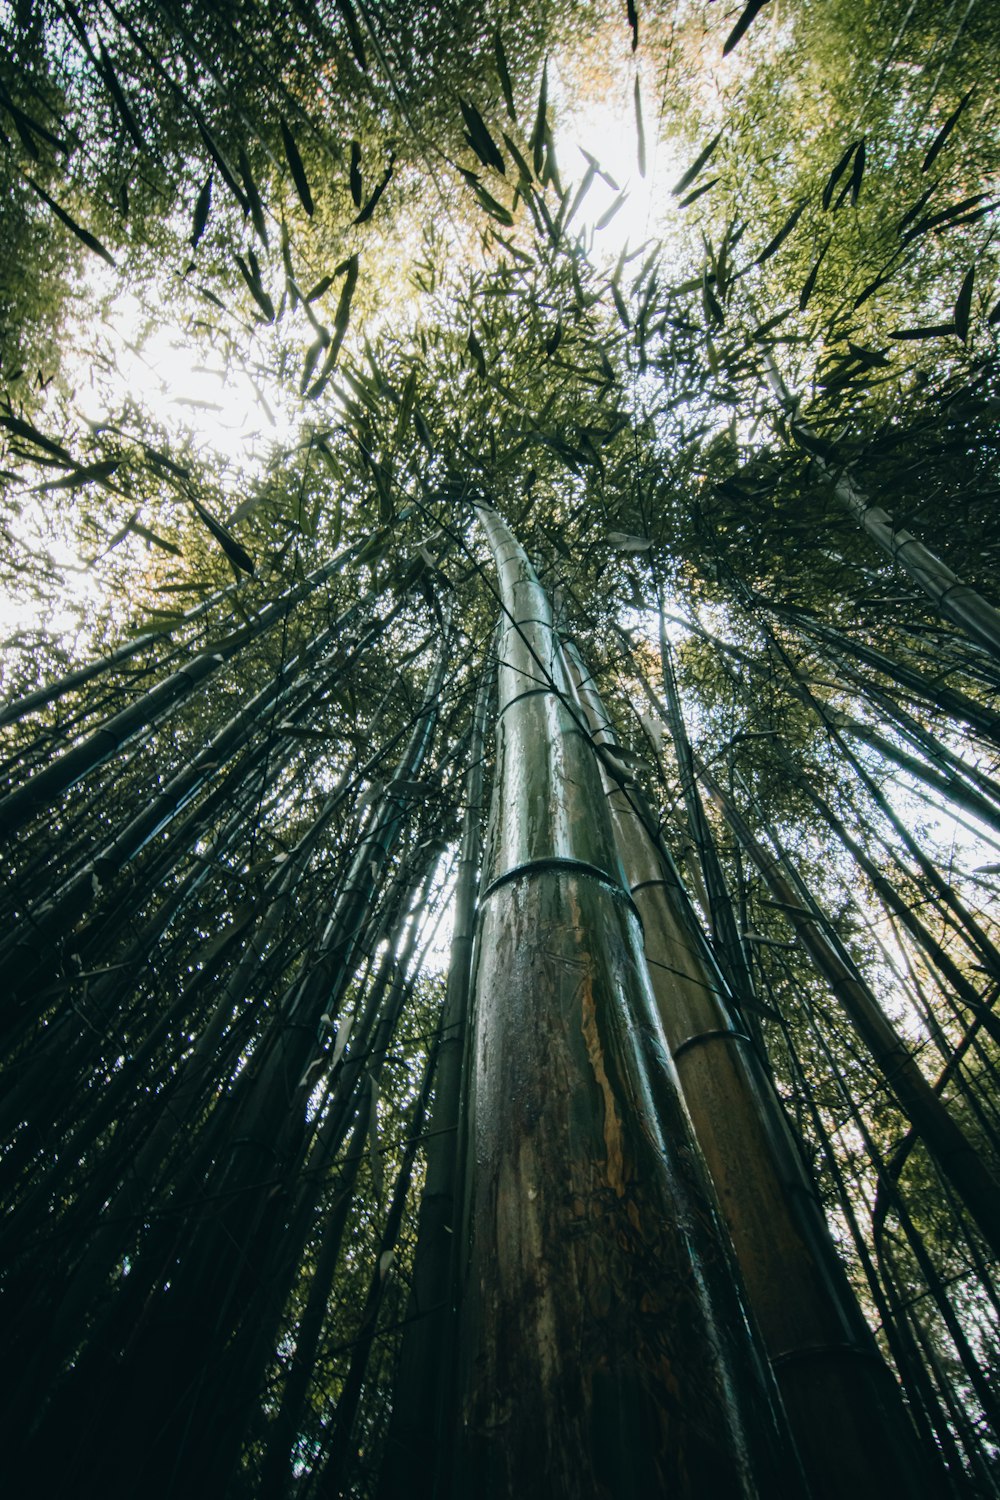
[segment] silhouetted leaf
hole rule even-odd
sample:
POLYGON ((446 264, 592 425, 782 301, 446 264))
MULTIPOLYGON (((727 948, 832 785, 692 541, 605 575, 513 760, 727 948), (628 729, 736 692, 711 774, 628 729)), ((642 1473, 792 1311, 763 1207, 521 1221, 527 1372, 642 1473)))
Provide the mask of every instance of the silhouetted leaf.
POLYGON ((637 157, 640 176, 644 178, 646 173, 646 146, 641 103, 640 79, 637 74, 634 85, 634 103, 637 137, 637 157))
POLYGON ((859 141, 855 155, 850 186, 852 206, 857 203, 864 171, 866 151, 864 138, 859 141))
POLYGON ((546 60, 544 64, 539 96, 538 108, 530 142, 532 151, 535 175, 540 177, 544 161, 544 152, 547 130, 547 101, 548 81, 546 60))
POLYGON ((122 121, 137 147, 141 150, 145 150, 145 142, 139 126, 113 68, 109 55, 102 42, 100 49, 101 60, 106 80, 122 121))
POLYGON ((506 171, 504 160, 479 111, 472 103, 459 98, 459 103, 468 131, 468 142, 483 165, 494 168, 502 174, 506 171))
POLYGON ((352 223, 357 226, 368 222, 372 216, 393 175, 394 165, 394 157, 391 156, 382 178, 375 188, 370 197, 352 223))
POLYGON ((930 229, 957 219, 989 197, 989 193, 984 191, 968 197, 934 214, 925 216, 903 235, 903 243, 907 244, 930 229))
POLYGON ((650 549, 652 543, 647 539, 638 537, 631 534, 617 531, 609 531, 608 536, 608 542, 616 550, 628 553, 641 553, 650 549))
POLYGON ((197 115, 199 132, 223 180, 235 197, 244 213, 249 213, 249 203, 245 194, 237 182, 232 169, 220 146, 201 118, 197 115))
POLYGON ((838 182, 846 170, 859 146, 860 142, 855 141, 850 144, 831 173, 823 192, 822 199, 822 206, 824 211, 828 209, 838 182))
POLYGON ((766 245, 754 264, 761 265, 775 254, 794 229, 806 205, 806 199, 795 208, 778 233, 766 245))
POLYGON ((240 170, 255 230, 262 243, 267 246, 269 241, 262 203, 246 152, 241 145, 239 152, 240 170))
POLYGON ((937 183, 933 183, 907 212, 897 224, 897 233, 902 234, 906 227, 915 220, 929 200, 936 188, 937 183))
POLYGON ((350 157, 349 180, 352 199, 356 208, 361 208, 363 200, 363 183, 361 169, 361 150, 360 143, 356 140, 351 140, 350 157))
POLYGON ((691 205, 718 183, 721 179, 717 176, 695 189, 684 197, 677 205, 679 209, 683 209, 691 205))
POLYGON ((312 216, 315 208, 302 160, 294 139, 286 122, 282 119, 279 123, 285 152, 298 195, 307 215, 312 216))
POLYGON ((967 341, 975 270, 974 265, 966 274, 959 292, 954 311, 954 318, 955 330, 963 343, 967 341))
POLYGON ((353 6, 349 0, 336 0, 337 5, 344 19, 352 52, 362 70, 367 71, 368 66, 362 33, 353 6))
POLYGON ((707 163, 723 136, 724 132, 720 131, 703 150, 671 190, 673 196, 680 196, 695 179, 699 173, 707 163))
POLYGON ((118 460, 105 460, 94 464, 76 468, 73 473, 58 480, 50 481, 35 487, 35 492, 78 488, 87 484, 106 481, 121 466, 118 460))
POLYGON ((216 520, 193 494, 189 494, 188 499, 210 532, 222 548, 231 562, 238 569, 253 575, 255 567, 254 561, 242 546, 221 523, 216 520))
POLYGON ((486 361, 484 352, 474 332, 470 329, 467 340, 467 346, 474 361, 480 377, 485 378, 487 371, 486 361))
POLYGON ((823 260, 832 241, 827 239, 806 279, 799 297, 799 311, 805 311, 815 285, 816 279, 823 260))
POLYGON ((892 330, 890 337, 899 340, 919 340, 950 335, 956 332, 955 322, 950 323, 905 329, 892 330))
POLYGON ((961 99, 957 107, 948 118, 935 137, 925 156, 922 166, 922 171, 927 172, 931 168, 947 141, 959 118, 972 96, 974 90, 970 88, 961 99))
POLYGON ((723 49, 723 56, 727 56, 737 45, 758 14, 770 0, 750 0, 728 37, 723 49))
POLYGON ((628 193, 620 193, 611 206, 600 216, 595 225, 595 230, 602 230, 610 223, 623 206, 628 197, 628 193))
POLYGON ((42 200, 65 226, 86 246, 113 268, 117 268, 115 260, 100 241, 87 230, 80 225, 30 176, 26 174, 26 180, 42 200))
POLYGON ((234 258, 251 294, 263 313, 268 322, 273 322, 275 318, 275 309, 270 297, 260 280, 259 269, 252 259, 249 265, 238 252, 234 252, 234 258))
POLYGON ((194 209, 192 234, 190 241, 192 248, 196 247, 205 230, 211 206, 212 178, 211 173, 200 190, 194 209))
POLYGON ((512 89, 512 85, 505 53, 499 30, 494 35, 494 50, 498 73, 508 115, 512 121, 516 120, 516 112, 512 89))

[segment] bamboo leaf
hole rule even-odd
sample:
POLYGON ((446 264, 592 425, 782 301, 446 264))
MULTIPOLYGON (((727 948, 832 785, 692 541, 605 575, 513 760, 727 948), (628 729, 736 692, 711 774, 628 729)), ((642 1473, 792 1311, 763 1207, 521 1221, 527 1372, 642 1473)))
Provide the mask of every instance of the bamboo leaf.
MULTIPOLYGON (((158 547, 169 554, 179 557, 183 556, 181 549, 133 518, 128 524, 128 529, 135 533, 149 543, 158 547)), ((147 624, 146 628, 150 628, 147 624)))
POLYGON ((299 198, 307 214, 311 217, 314 211, 314 205, 303 163, 295 141, 285 120, 279 121, 285 153, 299 198))
POLYGON ((829 209, 833 194, 840 179, 848 167, 861 142, 855 141, 849 145, 831 173, 825 186, 822 196, 822 206, 824 211, 829 209))
POLYGON ((864 138, 859 143, 855 154, 850 187, 852 206, 856 205, 860 191, 864 169, 866 148, 864 138))
POLYGON ((608 536, 608 542, 615 550, 627 553, 640 553, 651 549, 651 542, 647 539, 641 538, 631 534, 617 531, 609 531, 608 536))
POLYGON ((632 35, 631 48, 634 53, 637 49, 638 43, 638 30, 639 26, 637 10, 636 9, 635 0, 627 0, 627 16, 632 35))
POLYGON ((644 178, 646 174, 646 145, 641 102, 640 80, 637 74, 634 85, 634 103, 637 137, 637 159, 640 176, 644 178))
POLYGON ((907 244, 930 229, 958 218, 989 197, 989 193, 985 191, 969 196, 955 204, 934 214, 926 216, 918 221, 903 237, 903 243, 907 244))
POLYGON ((257 269, 251 262, 250 266, 238 252, 234 252, 234 258, 251 294, 263 313, 268 322, 273 322, 275 318, 275 310, 272 302, 260 279, 257 269))
POLYGON ((493 167, 503 175, 506 171, 504 160, 479 111, 473 104, 459 97, 459 105, 467 127, 469 144, 484 166, 493 167))
POLYGON ((245 214, 249 212, 249 203, 245 194, 237 182, 234 173, 216 140, 199 116, 198 118, 199 132, 224 181, 239 203, 242 210, 245 214))
POLYGON ((953 334, 957 331, 954 321, 944 324, 892 330, 890 336, 898 340, 921 340, 934 337, 941 337, 953 334))
POLYGON ((352 199, 356 208, 361 208, 363 200, 363 182, 361 170, 361 146, 357 140, 352 140, 350 151, 349 182, 352 199))
POLYGON ((532 152, 535 175, 540 178, 544 162, 544 154, 547 131, 547 95, 548 91, 547 58, 544 64, 536 116, 530 143, 532 152))
POLYGON ((517 118, 509 69, 499 29, 494 36, 494 51, 498 75, 509 118, 514 122, 517 118))
POLYGON ((30 442, 59 460, 68 467, 77 468, 76 462, 65 447, 43 434, 27 419, 15 417, 11 412, 0 413, 0 425, 17 437, 30 442))
POLYGON ((813 291, 820 267, 832 241, 827 239, 806 279, 799 297, 799 311, 805 311, 813 291))
POLYGON ((212 177, 210 173, 199 193, 194 209, 192 235, 190 241, 192 248, 196 248, 204 232, 207 223, 210 210, 212 187, 212 177))
POLYGON ((91 483, 103 483, 114 474, 121 464, 116 460, 106 460, 93 464, 77 468, 73 473, 58 480, 49 481, 35 487, 35 493, 57 490, 78 488, 91 483))
POLYGON ((936 181, 927 189, 897 224, 897 233, 902 234, 909 224, 913 222, 927 203, 937 187, 936 181))
POLYGON ((603 230, 613 220, 624 204, 628 197, 627 193, 623 192, 618 196, 610 207, 600 216, 595 225, 595 230, 603 230))
POLYGON ((263 244, 268 247, 269 241, 262 203, 246 152, 241 145, 239 152, 239 164, 251 216, 255 231, 263 244))
POLYGON ((718 183, 721 179, 717 176, 695 189, 684 197, 677 205, 679 209, 683 209, 691 205, 718 183))
POLYGON ((363 71, 367 71, 368 66, 362 33, 353 6, 349 0, 336 0, 337 5, 344 19, 351 49, 359 66, 363 71))
POLYGON ((477 368, 480 377, 485 379, 487 372, 487 366, 484 352, 474 332, 470 329, 467 340, 467 346, 477 368))
POLYGON ((972 95, 974 89, 970 88, 963 96, 956 108, 948 118, 935 137, 925 156, 922 166, 922 173, 930 170, 947 141, 972 95))
POLYGON ((769 0, 750 0, 737 22, 730 33, 724 46, 722 56, 727 56, 738 44, 753 21, 769 0))
POLYGON ((794 210, 778 232, 766 246, 757 258, 755 264, 760 265, 764 263, 774 255, 793 231, 806 205, 807 200, 803 200, 794 210))
POLYGON ((696 178, 711 157, 723 137, 724 132, 720 131, 703 150, 671 190, 672 196, 680 196, 696 178))
POLYGON ((77 223, 75 219, 54 200, 31 176, 26 174, 26 179, 35 192, 65 226, 87 247, 112 267, 117 269, 116 262, 101 242, 87 230, 77 223))
POLYGON ((122 121, 137 147, 141 150, 145 150, 145 140, 114 70, 107 50, 102 42, 100 48, 101 60, 105 77, 122 121))
POLYGON ((242 546, 221 523, 216 520, 193 494, 189 494, 188 498, 199 517, 219 544, 234 567, 253 575, 255 568, 254 561, 242 546))
POLYGON ((367 202, 353 221, 354 225, 360 225, 369 221, 393 175, 394 165, 394 157, 391 156, 387 167, 381 180, 374 190, 367 202))
POLYGON ((967 342, 975 271, 974 265, 966 275, 960 289, 953 314, 955 330, 963 343, 967 342))

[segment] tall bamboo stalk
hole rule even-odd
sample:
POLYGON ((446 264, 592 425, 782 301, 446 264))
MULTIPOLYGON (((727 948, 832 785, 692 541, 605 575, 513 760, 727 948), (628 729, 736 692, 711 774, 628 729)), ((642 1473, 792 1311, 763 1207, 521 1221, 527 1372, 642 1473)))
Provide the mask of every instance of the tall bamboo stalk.
POLYGON ((653 991, 696 1134, 707 1161, 812 1494, 818 1500, 881 1499, 890 1490, 913 1497, 937 1492, 932 1478, 926 1474, 895 1383, 880 1354, 842 1269, 823 1212, 755 1043, 743 1028, 720 972, 701 937, 684 888, 669 856, 651 837, 653 822, 641 793, 614 757, 615 739, 596 688, 572 646, 581 700, 594 741, 608 751, 602 765, 604 787, 627 880, 640 917, 653 991))
POLYGON ((498 766, 478 936, 470 1109, 468 1244, 461 1279, 458 1441, 452 1494, 563 1499, 603 1491, 621 1497, 784 1494, 799 1487, 745 1316, 650 993, 634 909, 624 888, 592 749, 572 708, 572 688, 545 596, 524 553, 495 511, 480 505, 478 514, 495 559, 505 617, 499 645, 498 766))
POLYGON ((393 1396, 393 1409, 379 1481, 380 1500, 392 1500, 405 1490, 414 1500, 430 1500, 443 1481, 438 1455, 447 1449, 448 1400, 455 1356, 455 1270, 459 1203, 460 1115, 468 1039, 468 1019, 481 845, 485 720, 491 689, 490 675, 485 663, 476 697, 465 787, 465 805, 456 883, 454 924, 447 987, 433 1078, 435 1093, 426 1152, 425 1182, 419 1208, 410 1296, 393 1396))

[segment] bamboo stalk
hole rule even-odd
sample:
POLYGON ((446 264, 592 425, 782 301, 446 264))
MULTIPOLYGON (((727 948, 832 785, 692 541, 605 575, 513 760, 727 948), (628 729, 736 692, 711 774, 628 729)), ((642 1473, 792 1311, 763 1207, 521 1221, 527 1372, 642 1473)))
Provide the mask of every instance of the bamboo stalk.
POLYGON ((478 933, 469 1162, 468 1253, 462 1269, 459 1348, 460 1439, 452 1482, 456 1494, 574 1499, 597 1484, 614 1485, 617 1496, 782 1493, 799 1485, 747 1332, 737 1291, 648 988, 636 919, 624 889, 591 746, 571 708, 572 686, 552 626, 550 607, 521 548, 494 510, 476 507, 499 573, 504 615, 500 644, 498 770, 478 933))
POLYGON ((894 1380, 884 1364, 843 1271, 818 1200, 755 1044, 743 1029, 723 979, 702 942, 677 870, 651 837, 652 817, 637 786, 615 771, 613 734, 591 678, 570 646, 578 674, 578 688, 594 740, 612 751, 603 764, 605 789, 626 874, 640 917, 653 991, 700 1147, 704 1151, 810 1488, 815 1497, 882 1497, 890 1485, 909 1495, 931 1494, 894 1380))

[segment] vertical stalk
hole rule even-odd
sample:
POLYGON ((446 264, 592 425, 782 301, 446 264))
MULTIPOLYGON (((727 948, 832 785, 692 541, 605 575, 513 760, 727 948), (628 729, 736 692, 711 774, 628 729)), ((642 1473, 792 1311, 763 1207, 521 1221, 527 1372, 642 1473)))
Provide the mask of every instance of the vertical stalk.
POLYGON ((476 913, 476 886, 480 870, 485 722, 491 687, 490 674, 485 663, 475 702, 455 896, 455 914, 447 986, 433 1076, 434 1098, 426 1150, 425 1184, 420 1201, 411 1288, 394 1391, 393 1408, 378 1490, 381 1500, 391 1500, 405 1492, 414 1500, 430 1500, 441 1478, 434 1453, 444 1451, 447 1439, 444 1429, 447 1390, 454 1361, 456 1212, 458 1206, 459 1128, 476 913))
POLYGON ((915 1440, 891 1374, 883 1362, 839 1261, 821 1208, 759 1054, 739 1022, 722 977, 700 935, 677 871, 651 838, 652 819, 636 786, 615 770, 613 734, 596 690, 574 648, 568 647, 579 674, 579 692, 596 744, 612 752, 604 761, 604 787, 627 879, 641 920, 652 987, 699 1144, 704 1153, 813 1496, 825 1500, 881 1500, 888 1491, 915 1497, 932 1493, 920 1469, 915 1440))
POLYGON ((466 1251, 461 1282, 458 1439, 452 1494, 494 1500, 575 1500, 583 1494, 635 1497, 776 1496, 801 1491, 762 1363, 759 1359, 648 986, 637 920, 622 878, 593 751, 572 707, 572 688, 546 598, 524 553, 495 511, 477 507, 496 564, 505 618, 500 638, 497 770, 476 960, 466 1251))

